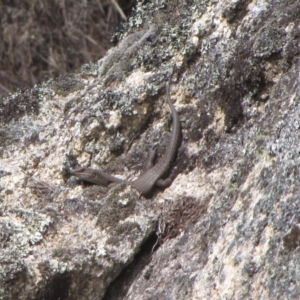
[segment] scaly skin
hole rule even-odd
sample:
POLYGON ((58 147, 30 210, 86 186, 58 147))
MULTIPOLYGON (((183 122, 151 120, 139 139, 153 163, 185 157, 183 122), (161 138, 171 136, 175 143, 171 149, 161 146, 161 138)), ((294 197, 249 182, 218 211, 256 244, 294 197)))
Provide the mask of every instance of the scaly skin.
MULTIPOLYGON (((148 165, 148 169, 135 180, 133 181, 127 181, 110 175, 100 170, 89 168, 82 168, 76 169, 71 171, 70 174, 75 176, 83 180, 100 185, 107 186, 111 184, 119 183, 124 182, 131 185, 138 190, 141 195, 147 194, 152 190, 155 185, 162 187, 166 187, 170 185, 172 181, 170 177, 162 181, 161 177, 167 173, 171 167, 176 155, 180 140, 180 122, 178 114, 173 105, 170 99, 169 84, 166 85, 167 93, 167 99, 172 115, 172 132, 169 144, 164 154, 154 166, 151 164, 148 165)), ((152 161, 154 157, 153 149, 150 155, 152 161)))
MULTIPOLYGON (((134 187, 141 193, 139 194, 145 194, 149 193, 156 184, 161 177, 168 172, 171 167, 176 155, 179 144, 180 138, 180 123, 178 114, 173 105, 170 99, 169 84, 167 84, 167 100, 171 110, 172 116, 172 132, 169 144, 164 154, 156 164, 141 175, 135 180, 130 184, 134 187)), ((159 181, 159 187, 166 187, 171 184, 171 179, 169 180, 159 181)))

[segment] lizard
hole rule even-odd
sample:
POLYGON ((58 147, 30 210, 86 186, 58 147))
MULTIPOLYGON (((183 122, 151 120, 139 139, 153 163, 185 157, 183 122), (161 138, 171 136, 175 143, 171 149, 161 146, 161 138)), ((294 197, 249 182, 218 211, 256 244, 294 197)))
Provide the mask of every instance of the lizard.
POLYGON ((169 170, 174 160, 179 146, 181 130, 179 116, 170 98, 170 92, 169 83, 167 83, 166 88, 167 99, 172 115, 172 131, 169 143, 164 154, 157 163, 153 165, 155 154, 155 149, 150 150, 145 172, 141 174, 138 178, 132 181, 124 180, 106 173, 97 169, 81 167, 70 171, 70 174, 79 178, 79 179, 99 185, 106 186, 114 185, 118 183, 126 183, 132 186, 142 195, 148 194, 156 186, 165 188, 171 185, 172 181, 170 177, 163 179, 162 178, 169 170))

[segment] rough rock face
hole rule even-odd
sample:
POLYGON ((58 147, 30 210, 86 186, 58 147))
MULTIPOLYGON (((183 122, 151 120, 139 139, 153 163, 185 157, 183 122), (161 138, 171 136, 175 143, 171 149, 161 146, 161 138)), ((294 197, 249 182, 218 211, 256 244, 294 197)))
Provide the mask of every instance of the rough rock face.
POLYGON ((0 299, 299 299, 300 265, 300 150, 300 96, 299 73, 300 2, 296 1, 186 1, 139 1, 135 14, 119 35, 120 43, 98 63, 85 65, 80 74, 58 78, 30 90, 17 93, 0 102, 0 247, 0 299), (132 187, 121 184, 110 189, 88 184, 69 176, 69 170, 79 165, 103 169, 110 174, 131 180, 140 174, 149 148, 157 145, 158 158, 163 154, 168 141, 171 117, 165 98, 165 83, 171 78, 171 97, 181 119, 182 141, 172 172, 175 179, 170 187, 162 191, 156 188, 149 198, 140 197, 132 187))

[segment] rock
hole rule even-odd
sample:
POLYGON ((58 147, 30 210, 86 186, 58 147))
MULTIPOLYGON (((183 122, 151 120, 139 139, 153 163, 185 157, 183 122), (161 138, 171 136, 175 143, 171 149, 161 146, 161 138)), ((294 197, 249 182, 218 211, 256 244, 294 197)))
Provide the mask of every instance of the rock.
POLYGON ((295 1, 239 1, 181 1, 139 2, 134 15, 119 34, 119 43, 99 62, 85 66, 81 74, 70 75, 15 94, 0 101, 0 201, 1 251, 0 296, 4 299, 264 299, 299 299, 299 283, 299 212, 300 207, 299 138, 300 119, 299 96, 299 4, 295 1), (79 165, 103 169, 111 174, 131 180, 140 173, 149 148, 156 145, 159 158, 164 151, 169 136, 170 113, 165 100, 165 83, 171 79, 171 97, 180 117, 182 128, 182 141, 172 172, 174 180, 171 186, 163 191, 158 189, 148 198, 139 197, 137 191, 123 184, 107 189, 87 184, 69 176, 69 170, 79 165))

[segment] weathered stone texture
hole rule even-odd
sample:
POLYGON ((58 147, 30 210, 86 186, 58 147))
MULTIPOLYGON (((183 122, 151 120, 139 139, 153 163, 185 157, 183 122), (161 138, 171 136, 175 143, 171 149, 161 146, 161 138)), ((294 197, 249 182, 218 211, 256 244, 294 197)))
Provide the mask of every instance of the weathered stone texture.
POLYGON ((296 1, 187 1, 139 1, 135 14, 118 35, 120 42, 101 61, 83 67, 82 73, 53 80, 31 90, 18 93, 0 102, 0 247, 0 299, 263 299, 299 299, 300 289, 300 150, 300 88, 299 73, 300 3, 296 1), (129 179, 137 178, 150 146, 157 145, 158 155, 162 155, 168 140, 170 114, 165 99, 165 84, 171 77, 171 97, 179 113, 182 127, 182 142, 172 172, 176 179, 166 191, 156 190, 149 199, 141 198, 134 189, 123 184, 109 189, 85 184, 69 176, 68 170, 77 165, 101 168, 112 174, 129 179))

